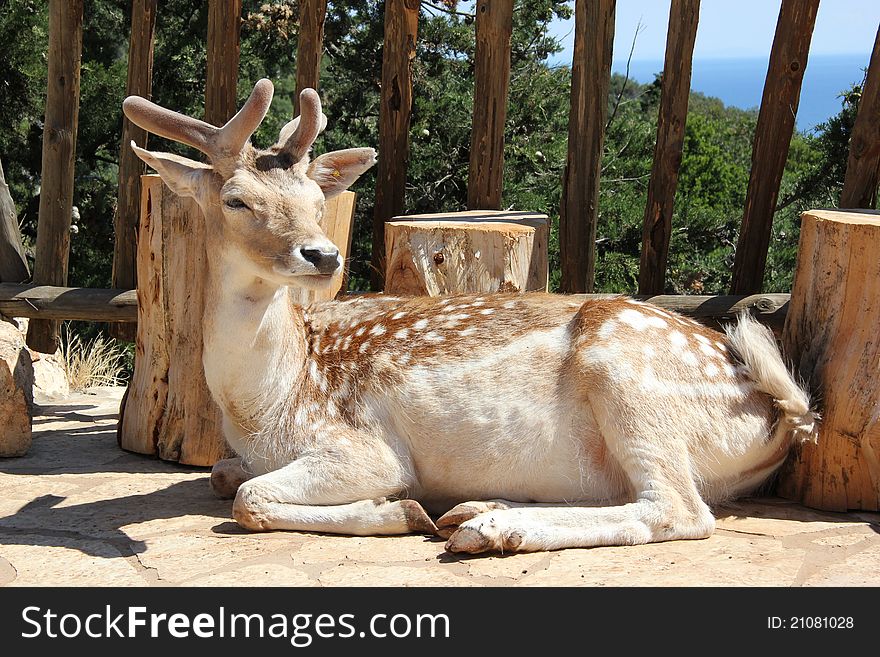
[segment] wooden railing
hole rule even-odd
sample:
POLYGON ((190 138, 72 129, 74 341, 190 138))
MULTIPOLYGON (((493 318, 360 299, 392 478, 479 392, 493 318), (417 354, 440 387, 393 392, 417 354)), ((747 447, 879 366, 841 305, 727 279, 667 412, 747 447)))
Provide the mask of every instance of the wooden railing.
MULTIPOLYGON (((614 29, 615 0, 577 0, 568 151, 560 212, 561 288, 563 292, 590 292, 593 288, 600 177, 614 29)), ((732 291, 742 296, 760 291, 772 218, 790 140, 819 0, 782 0, 754 142, 751 175, 736 255, 732 291)), ((34 280, 38 284, 65 285, 77 109, 79 60, 74 48, 59 49, 61 41, 76 45, 81 39, 82 0, 50 0, 49 80, 42 191, 34 280)), ((693 45, 698 26, 699 0, 673 0, 670 13, 657 139, 644 217, 639 293, 653 295, 663 293, 674 198, 685 127, 693 45)), ((413 87, 411 69, 416 52, 420 0, 386 0, 384 52, 379 127, 379 151, 395 155, 379 158, 373 220, 373 286, 381 288, 385 222, 404 211, 413 87)), ((502 205, 504 121, 510 61, 510 35, 513 0, 477 1, 474 124, 467 198, 470 208, 491 209, 502 205)), ((869 207, 876 201, 880 163, 880 34, 879 30, 855 124, 841 207, 869 207)), ((241 0, 209 0, 207 119, 219 124, 235 111, 241 0)), ((126 122, 120 159, 119 202, 113 270, 114 286, 133 287, 135 279, 134 244, 138 217, 137 192, 142 165, 128 154, 128 138, 145 143, 147 136, 126 122)), ((129 56, 128 93, 149 94, 157 0, 132 0, 132 33, 129 56)), ((317 86, 327 0, 301 0, 297 87, 317 86)), ((57 343, 57 327, 34 321, 28 343, 46 351, 57 343)))

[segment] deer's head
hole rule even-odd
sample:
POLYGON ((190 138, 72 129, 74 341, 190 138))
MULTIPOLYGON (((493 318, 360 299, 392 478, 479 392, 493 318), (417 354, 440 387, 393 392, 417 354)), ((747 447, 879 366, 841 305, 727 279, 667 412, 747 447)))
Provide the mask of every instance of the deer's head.
POLYGON ((128 97, 123 104, 124 113, 133 122, 152 133, 192 146, 208 156, 210 165, 168 153, 148 151, 131 144, 138 156, 158 173, 171 190, 180 195, 194 198, 204 212, 209 232, 220 236, 224 248, 232 249, 243 267, 248 267, 254 275, 277 284, 319 288, 329 285, 331 278, 341 270, 342 262, 337 248, 326 236, 319 225, 325 200, 341 193, 375 162, 376 153, 371 147, 328 152, 310 162, 309 149, 326 124, 318 94, 312 89, 304 89, 300 96, 301 115, 284 126, 275 145, 266 150, 255 149, 248 141, 267 113, 274 91, 270 80, 261 79, 241 110, 221 128, 163 108, 141 97, 128 97))

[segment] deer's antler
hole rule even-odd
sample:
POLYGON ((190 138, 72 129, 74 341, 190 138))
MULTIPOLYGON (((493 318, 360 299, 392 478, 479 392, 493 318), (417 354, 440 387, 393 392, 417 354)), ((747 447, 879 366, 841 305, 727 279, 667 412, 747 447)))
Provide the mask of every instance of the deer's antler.
POLYGON ((250 96, 238 113, 229 120, 224 126, 219 128, 202 121, 161 107, 141 97, 133 96, 126 98, 123 104, 123 111, 128 118, 151 133, 189 145, 206 154, 213 162, 238 155, 266 115, 272 100, 274 89, 272 82, 267 79, 261 79, 256 83, 250 96))

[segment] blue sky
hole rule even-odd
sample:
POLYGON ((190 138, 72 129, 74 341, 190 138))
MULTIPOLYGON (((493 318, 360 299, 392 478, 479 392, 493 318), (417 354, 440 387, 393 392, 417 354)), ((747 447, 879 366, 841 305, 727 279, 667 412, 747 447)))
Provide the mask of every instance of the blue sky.
MULTIPOLYGON (((781 0, 702 0, 694 59, 769 57, 781 0)), ((880 0, 821 0, 811 46, 811 55, 852 54, 870 54, 880 21, 880 0)), ((616 24, 614 46, 614 61, 626 60, 639 20, 644 28, 637 38, 633 60, 663 60, 668 22, 669 2, 662 0, 618 0, 616 10, 616 24)), ((552 30, 564 43, 566 50, 554 59, 554 64, 571 62, 574 18, 569 21, 558 21, 552 30)))

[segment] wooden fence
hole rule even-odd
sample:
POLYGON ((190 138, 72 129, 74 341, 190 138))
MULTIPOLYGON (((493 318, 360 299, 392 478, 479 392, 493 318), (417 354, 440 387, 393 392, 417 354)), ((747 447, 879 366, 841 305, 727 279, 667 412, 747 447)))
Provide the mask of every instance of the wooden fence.
MULTIPOLYGON (((596 256, 595 242, 601 166, 614 29, 616 0, 575 0, 576 12, 568 151, 560 213, 562 292, 592 293, 596 256)), ((743 216, 731 293, 742 297, 760 292, 772 219, 792 131, 819 0, 783 0, 776 28, 754 142, 752 170, 743 216)), ((78 99, 79 53, 82 25, 83 0, 50 0, 49 88, 44 139, 43 182, 33 283, 37 286, 63 287, 66 283, 78 99)), ((699 0, 672 0, 655 151, 644 217, 639 293, 650 297, 664 292, 674 199, 685 127, 693 46, 699 22, 699 0)), ((404 211, 413 88, 411 70, 416 53, 420 0, 386 0, 378 151, 395 155, 379 158, 373 224, 373 286, 381 288, 385 222, 404 211)), ((502 202, 504 138, 513 0, 477 1, 474 115, 467 199, 469 209, 500 209, 502 202)), ((875 203, 880 172, 880 34, 879 30, 854 130, 841 207, 868 207, 875 203)), ((242 0, 209 0, 206 119, 219 125, 235 112, 242 0)), ((130 153, 129 139, 145 146, 147 135, 125 120, 120 154, 119 199, 113 269, 113 285, 122 289, 134 287, 138 186, 143 167, 130 153)), ((157 0, 133 0, 127 92, 150 96, 157 0)), ((297 87, 318 86, 327 0, 301 0, 297 87)), ((48 320, 32 322, 28 343, 36 349, 50 352, 57 343, 57 324, 47 322, 65 316, 56 299, 85 299, 90 294, 55 291, 26 316, 48 320)), ((131 315, 121 319, 118 290, 103 290, 91 296, 89 318, 101 321, 130 321, 131 315)), ((31 288, 0 287, 0 302, 7 304, 31 288)))

